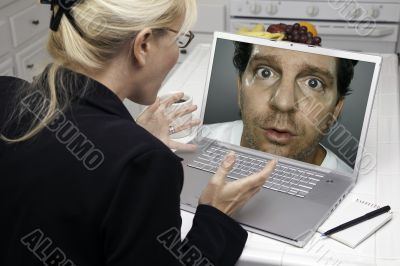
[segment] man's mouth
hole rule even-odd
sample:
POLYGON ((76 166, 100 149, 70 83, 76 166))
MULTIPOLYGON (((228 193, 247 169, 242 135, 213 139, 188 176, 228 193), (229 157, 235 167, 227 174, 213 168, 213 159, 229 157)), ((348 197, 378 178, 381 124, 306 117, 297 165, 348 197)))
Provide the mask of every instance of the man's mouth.
POLYGON ((264 130, 264 134, 270 141, 277 142, 282 144, 286 144, 290 142, 295 136, 296 138, 296 134, 292 131, 291 130, 282 128, 283 129, 273 128, 265 128, 267 129, 262 129, 264 130))

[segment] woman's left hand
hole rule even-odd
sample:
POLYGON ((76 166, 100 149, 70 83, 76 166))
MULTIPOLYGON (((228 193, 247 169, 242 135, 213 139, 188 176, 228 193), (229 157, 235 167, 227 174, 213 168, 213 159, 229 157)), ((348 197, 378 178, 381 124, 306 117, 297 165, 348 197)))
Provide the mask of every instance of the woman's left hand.
MULTIPOLYGON (((167 108, 171 106, 175 102, 179 101, 184 95, 183 93, 177 93, 162 101, 158 97, 155 102, 155 103, 151 105, 136 119, 136 123, 138 124, 160 140, 171 149, 174 149, 184 151, 192 151, 196 149, 196 145, 183 143, 172 140, 170 136, 170 127, 176 118, 189 114, 197 110, 197 105, 192 105, 166 113, 167 108)), ((200 120, 194 119, 182 125, 174 127, 174 133, 176 133, 196 126, 200 124, 200 120)))

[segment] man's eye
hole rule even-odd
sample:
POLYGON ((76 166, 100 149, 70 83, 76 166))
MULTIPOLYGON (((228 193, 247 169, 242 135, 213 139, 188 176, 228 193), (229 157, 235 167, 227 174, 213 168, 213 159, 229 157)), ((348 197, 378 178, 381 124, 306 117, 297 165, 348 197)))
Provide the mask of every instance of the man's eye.
POLYGON ((271 69, 263 67, 264 68, 258 68, 256 72, 256 75, 261 78, 264 79, 265 79, 269 78, 273 76, 273 71, 272 73, 271 69))
POLYGON ((322 82, 320 80, 313 78, 309 79, 306 80, 306 85, 312 89, 317 90, 322 90, 324 86, 322 82))

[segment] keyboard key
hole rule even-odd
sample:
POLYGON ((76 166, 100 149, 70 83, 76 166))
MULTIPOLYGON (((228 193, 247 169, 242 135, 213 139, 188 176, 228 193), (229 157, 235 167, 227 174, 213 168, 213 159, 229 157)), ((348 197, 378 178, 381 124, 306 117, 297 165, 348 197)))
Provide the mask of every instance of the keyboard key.
POLYGON ((280 190, 280 191, 285 192, 287 192, 289 189, 289 187, 284 185, 281 185, 280 190))
POLYGON ((300 191, 299 190, 297 195, 299 195, 303 197, 305 197, 308 193, 309 192, 300 191))
POLYGON ((269 182, 267 182, 266 184, 265 182, 265 185, 262 186, 266 188, 271 188, 272 184, 269 182))
POLYGON ((300 179, 300 183, 304 184, 308 184, 309 182, 309 180, 306 176, 304 179, 304 177, 300 179))
POLYGON ((236 169, 235 169, 231 172, 235 174, 239 174, 242 172, 240 170, 236 169))
POLYGON ((291 187, 292 189, 298 191, 298 193, 303 192, 301 193, 306 193, 306 194, 309 192, 303 189, 291 187))
POLYGON ((306 186, 299 184, 298 186, 309 189, 312 189, 312 187, 306 186))

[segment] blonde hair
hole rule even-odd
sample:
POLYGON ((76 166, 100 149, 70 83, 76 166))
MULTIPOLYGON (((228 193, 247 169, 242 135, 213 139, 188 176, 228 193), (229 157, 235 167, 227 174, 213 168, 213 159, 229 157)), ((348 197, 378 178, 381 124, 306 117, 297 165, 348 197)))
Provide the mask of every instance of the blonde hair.
MULTIPOLYGON (((187 32, 197 19, 197 11, 196 0, 84 0, 73 6, 70 12, 78 29, 71 24, 67 17, 63 15, 58 31, 50 31, 47 48, 54 62, 46 68, 44 72, 33 81, 28 88, 21 88, 17 98, 22 99, 34 91, 40 91, 46 98, 38 103, 35 109, 40 114, 35 114, 40 120, 34 118, 28 130, 21 135, 14 138, 8 138, 1 133, 1 138, 5 141, 11 143, 25 141, 35 136, 48 125, 55 117, 57 110, 65 110, 69 105, 71 94, 71 86, 76 86, 77 77, 72 74, 64 75, 64 68, 73 69, 81 69, 91 71, 101 70, 109 63, 128 42, 133 40, 136 33, 145 28, 159 29, 171 26, 179 18, 183 17, 183 23, 179 33, 187 32)), ((19 122, 26 111, 22 105, 17 105, 9 121, 17 119, 19 122)), ((81 88, 83 94, 85 88, 81 88)))

